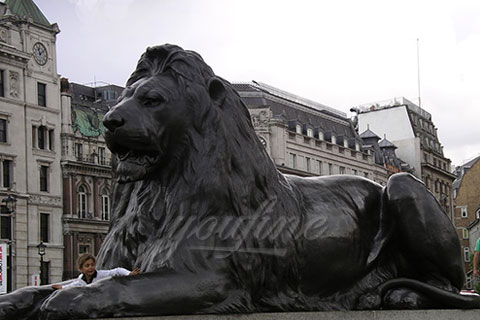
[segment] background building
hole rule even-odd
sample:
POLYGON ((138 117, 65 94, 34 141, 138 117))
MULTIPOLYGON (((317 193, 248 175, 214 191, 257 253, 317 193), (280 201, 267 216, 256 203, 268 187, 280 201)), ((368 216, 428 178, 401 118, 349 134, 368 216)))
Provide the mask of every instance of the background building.
POLYGON ((103 85, 94 87, 72 83, 62 77, 62 129, 61 133, 62 155, 61 161, 63 181, 63 231, 65 248, 63 278, 70 279, 79 274, 75 262, 79 254, 86 253, 97 254, 109 228, 111 198, 111 154, 105 143, 104 136, 103 116, 114 103, 124 88, 112 85, 103 85))
POLYGON ((398 147, 396 154, 413 168, 412 173, 424 182, 427 187, 435 196, 453 222, 453 214, 452 183, 456 176, 450 172, 451 161, 444 156, 442 146, 438 138, 437 129, 433 123, 431 114, 405 98, 394 98, 396 99, 365 104, 351 110, 357 112, 359 131, 363 131, 369 128, 377 134, 386 134, 393 144, 398 147))
MULTIPOLYGON (((258 135, 278 169, 284 173, 295 174, 304 176, 342 174, 353 174, 371 179, 381 184, 385 184, 389 175, 400 170, 402 168, 387 168, 383 152, 381 148, 374 149, 359 136, 352 122, 347 118, 345 113, 332 108, 259 82, 233 84, 250 111, 254 127, 258 135)), ((387 146, 391 156, 395 157, 394 147, 387 146)), ((397 164, 394 160, 391 165, 397 164)))
POLYGON ((467 276, 467 288, 471 288, 472 270, 471 265, 472 261, 472 257, 477 240, 480 236, 480 226, 479 222, 480 216, 480 157, 476 157, 463 165, 456 168, 456 173, 457 177, 453 184, 453 190, 455 205, 455 223, 459 238, 461 241, 467 276))
POLYGON ((59 32, 58 26, 50 23, 32 0, 8 0, 0 2, 0 150, 1 170, 0 199, 4 199, 9 195, 17 199, 15 211, 9 212, 3 205, 1 212, 1 237, 0 242, 8 244, 9 250, 8 281, 8 291, 31 284, 33 275, 41 274, 43 283, 60 280, 63 268, 62 198, 60 159, 61 152, 60 135, 61 124, 60 113, 60 83, 56 68, 56 36, 59 32), (42 264, 36 246, 41 242, 47 245, 42 264))

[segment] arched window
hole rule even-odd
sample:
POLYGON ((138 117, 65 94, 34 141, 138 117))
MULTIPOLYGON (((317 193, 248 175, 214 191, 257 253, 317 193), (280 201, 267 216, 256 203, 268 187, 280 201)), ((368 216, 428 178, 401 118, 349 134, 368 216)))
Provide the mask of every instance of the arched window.
POLYGON ((106 221, 110 220, 110 199, 108 193, 109 192, 105 189, 104 189, 101 195, 101 214, 102 220, 106 220, 106 221))
POLYGON ((86 189, 83 185, 78 188, 78 217, 81 218, 86 218, 87 216, 87 210, 88 206, 87 199, 87 194, 86 189))

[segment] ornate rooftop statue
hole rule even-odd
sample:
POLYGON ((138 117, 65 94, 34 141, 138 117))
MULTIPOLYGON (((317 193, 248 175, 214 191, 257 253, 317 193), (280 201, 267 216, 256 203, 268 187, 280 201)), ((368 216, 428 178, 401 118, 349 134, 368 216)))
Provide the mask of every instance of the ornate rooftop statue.
POLYGON ((0 317, 22 319, 40 316, 46 319, 64 319, 144 315, 297 311, 423 308, 476 308, 480 306, 480 298, 458 294, 465 280, 459 242, 454 228, 434 197, 419 180, 408 174, 393 175, 385 188, 363 177, 349 175, 307 178, 280 174, 253 130, 249 112, 228 82, 216 76, 197 53, 169 44, 150 48, 143 54, 116 106, 105 115, 106 138, 109 148, 117 156, 114 165, 113 218, 110 230, 98 256, 99 269, 119 267, 142 269, 139 275, 106 279, 91 285, 54 291, 50 287, 24 288, 0 298, 0 317))

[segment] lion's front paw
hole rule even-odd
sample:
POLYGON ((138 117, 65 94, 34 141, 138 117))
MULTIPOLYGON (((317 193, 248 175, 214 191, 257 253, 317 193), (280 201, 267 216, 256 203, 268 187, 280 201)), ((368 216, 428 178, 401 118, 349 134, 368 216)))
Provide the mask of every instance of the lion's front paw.
POLYGON ((52 319, 68 319, 89 318, 89 314, 85 312, 85 305, 89 299, 88 295, 84 295, 82 288, 70 288, 68 289, 60 290, 52 294, 42 305, 40 311, 41 315, 41 319, 49 320, 52 319))
POLYGON ((17 309, 13 303, 8 301, 0 301, 0 319, 6 319, 4 320, 12 319, 16 319, 17 309))
POLYGON ((378 309, 381 305, 381 298, 379 294, 377 293, 367 293, 359 298, 358 305, 357 303, 356 309, 361 310, 369 310, 378 309))
POLYGON ((395 289, 390 291, 385 295, 384 300, 385 307, 389 309, 418 309, 422 307, 423 301, 420 295, 417 293, 408 289, 401 288, 399 289, 395 289))

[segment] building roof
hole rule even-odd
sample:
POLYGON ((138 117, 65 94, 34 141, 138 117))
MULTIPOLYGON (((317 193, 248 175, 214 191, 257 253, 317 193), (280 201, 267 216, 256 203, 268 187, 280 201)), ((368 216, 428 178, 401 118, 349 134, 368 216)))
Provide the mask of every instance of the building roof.
POLYGON ((6 0, 5 2, 10 10, 12 14, 17 16, 20 18, 30 18, 36 23, 45 26, 50 27, 51 25, 48 20, 35 3, 31 0, 6 0))
POLYGON ((102 120, 103 122, 104 113, 95 110, 84 106, 76 105, 72 105, 72 128, 74 132, 79 131, 83 136, 88 137, 97 137, 104 134, 105 129, 102 120))
POLYGON ((379 140, 379 147, 382 148, 392 148, 396 149, 397 148, 393 143, 386 139, 386 135, 380 142, 379 140))
POLYGON ((264 108, 270 108, 274 118, 282 120, 293 125, 293 123, 301 125, 306 131, 306 126, 324 133, 327 141, 331 135, 337 136, 337 142, 347 140, 354 145, 353 139, 357 141, 361 144, 361 141, 353 127, 351 122, 344 113, 316 102, 293 95, 285 91, 264 84, 254 83, 232 83, 233 88, 238 91, 243 101, 249 109, 264 108))
POLYGON ((454 190, 459 188, 461 184, 463 177, 468 170, 473 167, 476 163, 476 162, 480 160, 480 156, 478 156, 460 166, 456 167, 455 173, 458 177, 453 181, 452 186, 454 190))
POLYGON ((102 122, 105 114, 109 109, 109 108, 115 104, 116 98, 122 91, 124 88, 116 85, 106 84, 99 87, 95 87, 74 83, 69 83, 66 78, 62 78, 63 88, 63 92, 70 94, 72 101, 72 128, 74 132, 79 132, 86 137, 97 137, 104 134, 105 129, 102 122))
MULTIPOLYGON (((359 114, 364 113, 368 113, 388 109, 402 107, 406 107, 412 129, 416 137, 420 139, 422 149, 430 151, 444 158, 443 148, 437 136, 437 129, 433 122, 431 114, 421 107, 403 97, 395 97, 394 99, 379 101, 371 103, 363 104, 355 108, 359 114)), ((450 160, 445 158, 445 160, 450 160)))
POLYGON ((364 132, 360 134, 360 138, 365 139, 374 138, 378 140, 381 138, 378 136, 372 131, 368 128, 364 132))

